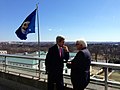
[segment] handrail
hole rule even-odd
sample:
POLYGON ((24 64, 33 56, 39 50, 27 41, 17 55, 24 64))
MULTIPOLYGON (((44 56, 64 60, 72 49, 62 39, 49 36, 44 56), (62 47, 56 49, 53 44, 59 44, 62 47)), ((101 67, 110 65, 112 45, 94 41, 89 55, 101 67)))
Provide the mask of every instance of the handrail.
POLYGON ((11 57, 18 58, 31 59, 37 60, 41 60, 43 58, 38 57, 26 56, 17 55, 7 54, 0 54, 0 56, 7 57, 11 57))
MULTIPOLYGON (((93 65, 103 67, 112 68, 116 69, 120 69, 120 64, 107 63, 97 62, 93 62, 92 60, 91 65, 93 65)), ((0 56, 8 57, 21 58, 27 59, 30 60, 28 59, 41 60, 45 60, 43 58, 39 57, 25 56, 16 55, 6 54, 0 54, 0 56)))
POLYGON ((99 67, 103 67, 116 69, 120 69, 120 64, 107 63, 97 62, 91 62, 91 65, 94 65, 99 67))
MULTIPOLYGON (((93 62, 92 60, 91 65, 92 66, 94 66, 103 68, 103 72, 106 73, 104 75, 104 79, 103 80, 94 78, 91 78, 92 81, 96 81, 103 82, 105 85, 105 90, 108 90, 108 84, 119 85, 120 85, 120 82, 115 82, 111 81, 113 82, 109 81, 108 80, 108 68, 116 69, 120 69, 120 64, 105 63, 99 62, 93 62)), ((2 55, 4 54, 0 54, 0 57, 4 57, 5 64, 4 62, 3 65, 3 69, 5 72, 9 71, 7 72, 11 71, 6 69, 10 68, 8 67, 13 65, 8 65, 7 58, 6 60, 7 57, 16 58, 26 59, 29 60, 29 59, 32 60, 38 60, 43 63, 44 63, 44 58, 39 57, 25 56, 16 55, 6 54, 2 55)), ((41 66, 38 62, 39 66, 38 69, 33 69, 36 70, 39 75, 37 77, 39 77, 40 80, 40 76, 41 72, 45 71, 45 68, 44 70, 42 69, 41 71, 41 66)), ((70 77, 70 75, 69 74, 65 74, 65 76, 70 77)), ((20 74, 24 74, 25 73, 17 72, 20 74)), ((35 77, 34 75, 31 77, 35 77)), ((67 69, 66 69, 64 70, 69 70, 67 69)), ((29 74, 30 73, 26 74, 29 75, 29 74)), ((18 67, 20 68, 19 65, 18 67)))
MULTIPOLYGON (((6 58, 9 58, 10 57, 10 58, 21 58, 21 59, 27 59, 27 60, 40 60, 40 61, 44 59, 41 58, 40 57, 32 57, 32 56, 20 56, 20 55, 11 55, 11 54, 0 54, 0 57, 4 57, 3 70, 6 72, 8 71, 8 72, 15 72, 15 71, 7 70, 7 67, 10 67, 11 66, 11 67, 15 67, 14 65, 11 65, 8 63, 8 60, 6 58)), ((37 69, 32 69, 37 71, 39 75, 42 72, 40 71, 40 67, 37 68, 37 69)), ((16 66, 16 69, 17 69, 17 67, 22 69, 23 67, 20 66, 16 66)), ((38 78, 40 79, 40 75, 36 76, 38 78)), ((21 72, 19 74, 24 74, 25 75, 26 74, 21 72)), ((35 77, 34 75, 29 75, 33 77, 34 76, 35 77)), ((21 63, 18 63, 18 64, 21 64, 21 63)), ((29 68, 26 68, 26 69, 29 69, 29 68)), ((33 65, 31 64, 31 65, 33 65)), ((17 60, 17 59, 16 60, 17 60)), ((2 61, 3 61, 3 60, 2 61)), ((24 61, 23 62, 24 62, 24 61)), ((25 64, 25 63, 24 64, 25 64)), ((27 64, 27 63, 26 63, 27 64)), ((28 64, 29 65, 29 64, 28 64)), ((39 65, 40 66, 40 65, 39 65)), ((9 68, 8 68, 9 69, 9 68)), ((17 72, 16 72, 17 73, 17 72)))
MULTIPOLYGON (((109 63, 95 62, 91 62, 91 65, 95 66, 94 65, 98 67, 102 67, 104 70, 104 74, 105 72, 104 76, 105 80, 104 78, 105 87, 105 90, 108 90, 108 84, 110 84, 110 81, 108 81, 108 68, 116 69, 120 69, 120 64, 115 64, 109 63)), ((120 83, 113 83, 116 85, 120 85, 120 83)), ((111 84, 113 84, 112 82, 111 84)))

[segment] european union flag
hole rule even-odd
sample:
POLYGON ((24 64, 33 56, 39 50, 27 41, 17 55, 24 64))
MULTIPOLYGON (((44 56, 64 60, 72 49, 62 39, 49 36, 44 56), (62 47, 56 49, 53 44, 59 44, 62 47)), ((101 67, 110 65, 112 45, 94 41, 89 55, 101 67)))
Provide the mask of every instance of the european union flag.
POLYGON ((36 12, 36 8, 23 22, 20 27, 15 31, 17 32, 15 32, 19 39, 20 38, 22 40, 26 40, 27 38, 27 34, 31 33, 35 33, 35 26, 36 12))

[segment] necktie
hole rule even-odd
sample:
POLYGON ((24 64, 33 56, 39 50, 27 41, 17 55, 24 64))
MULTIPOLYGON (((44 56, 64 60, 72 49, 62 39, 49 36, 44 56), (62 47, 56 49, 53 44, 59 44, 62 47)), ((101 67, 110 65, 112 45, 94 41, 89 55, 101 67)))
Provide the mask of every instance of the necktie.
POLYGON ((62 47, 60 47, 59 50, 60 57, 62 57, 62 47))

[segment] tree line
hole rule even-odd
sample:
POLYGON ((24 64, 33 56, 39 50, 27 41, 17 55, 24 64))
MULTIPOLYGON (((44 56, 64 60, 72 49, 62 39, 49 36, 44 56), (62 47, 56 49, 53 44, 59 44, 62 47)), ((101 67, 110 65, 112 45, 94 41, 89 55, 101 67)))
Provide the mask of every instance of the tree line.
MULTIPOLYGON (((89 49, 91 53, 92 59, 93 60, 97 62, 99 60, 107 62, 118 63, 120 63, 120 44, 118 43, 119 44, 113 43, 92 43, 88 44, 88 49, 89 49)), ((8 53, 9 54, 23 53, 26 52, 31 53, 42 50, 42 51, 46 51, 44 52, 48 51, 49 47, 50 47, 55 44, 53 43, 55 42, 46 42, 40 43, 40 46, 38 46, 38 44, 33 42, 31 43, 25 43, 25 42, 21 44, 14 43, 16 44, 6 43, 0 43, 0 50, 6 50, 8 53)), ((74 43, 71 43, 67 42, 66 44, 68 47, 71 53, 72 52, 77 52, 76 48, 74 43)))

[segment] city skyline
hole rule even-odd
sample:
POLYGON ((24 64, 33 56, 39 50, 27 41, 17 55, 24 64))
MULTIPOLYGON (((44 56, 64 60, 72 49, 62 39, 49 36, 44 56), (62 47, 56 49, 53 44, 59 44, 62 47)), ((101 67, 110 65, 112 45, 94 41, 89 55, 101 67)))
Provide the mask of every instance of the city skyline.
POLYGON ((0 25, 1 25, 0 29, 1 33, 0 37, 0 41, 14 41, 27 42, 36 41, 38 40, 37 31, 37 24, 36 27, 36 33, 32 33, 27 35, 28 39, 26 40, 20 40, 15 34, 15 32, 22 23, 27 16, 36 8, 36 4, 39 3, 38 6, 39 11, 38 12, 40 25, 39 23, 40 31, 40 41, 55 41, 56 36, 61 35, 65 37, 67 42, 68 41, 75 41, 78 39, 83 38, 87 40, 85 41, 96 41, 100 42, 102 41, 106 42, 110 41, 115 42, 119 42, 120 40, 120 35, 119 37, 120 29, 120 11, 119 13, 120 5, 120 0, 71 0, 24 0, 26 1, 20 0, 13 0, 15 1, 7 0, 1 0, 0 3, 0 8, 1 12, 0 17, 0 25))

